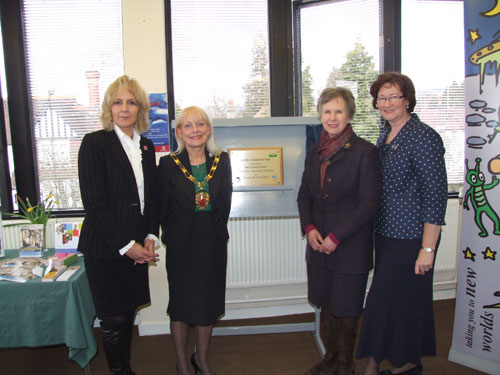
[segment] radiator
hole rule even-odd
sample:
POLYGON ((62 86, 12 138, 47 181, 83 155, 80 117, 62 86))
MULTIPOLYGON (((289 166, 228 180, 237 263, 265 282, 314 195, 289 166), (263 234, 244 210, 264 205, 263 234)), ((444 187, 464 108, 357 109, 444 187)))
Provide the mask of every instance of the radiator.
POLYGON ((270 217, 266 218, 254 218, 230 219, 228 227, 230 238, 228 249, 227 287, 247 287, 281 285, 285 284, 302 283, 306 282, 306 274, 304 257, 306 241, 301 238, 299 219, 295 217, 270 217))

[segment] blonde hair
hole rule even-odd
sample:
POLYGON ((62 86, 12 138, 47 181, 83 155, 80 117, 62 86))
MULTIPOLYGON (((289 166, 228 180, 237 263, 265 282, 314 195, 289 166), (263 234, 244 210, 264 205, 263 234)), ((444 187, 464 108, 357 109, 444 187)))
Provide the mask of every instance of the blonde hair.
POLYGON ((142 133, 148 130, 150 125, 149 122, 149 100, 147 95, 136 79, 130 78, 126 75, 123 75, 110 84, 105 93, 101 109, 101 122, 104 129, 108 131, 112 131, 114 127, 111 113, 111 109, 115 95, 115 94, 120 87, 124 87, 133 94, 139 107, 138 118, 134 127, 138 133, 142 133))
MULTIPOLYGON (((208 151, 215 156, 219 155, 222 151, 215 143, 215 138, 214 136, 212 122, 207 113, 201 108, 197 106, 190 106, 183 109, 176 120, 175 125, 175 130, 183 124, 187 117, 199 118, 202 121, 209 125, 210 133, 205 146, 208 151)), ((182 152, 185 148, 184 142, 181 138, 177 136, 177 131, 175 131, 175 137, 177 142, 177 148, 173 154, 178 154, 182 152)))

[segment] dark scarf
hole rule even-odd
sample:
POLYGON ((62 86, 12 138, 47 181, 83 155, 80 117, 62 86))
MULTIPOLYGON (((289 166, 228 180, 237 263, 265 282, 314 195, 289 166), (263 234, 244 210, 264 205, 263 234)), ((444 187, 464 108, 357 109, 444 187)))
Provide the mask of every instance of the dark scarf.
POLYGON ((328 134, 324 129, 321 135, 319 143, 319 150, 321 166, 320 167, 320 178, 321 189, 323 189, 323 182, 326 169, 330 163, 333 157, 339 150, 343 148, 348 139, 353 135, 353 130, 350 122, 343 131, 338 135, 331 137, 328 134))

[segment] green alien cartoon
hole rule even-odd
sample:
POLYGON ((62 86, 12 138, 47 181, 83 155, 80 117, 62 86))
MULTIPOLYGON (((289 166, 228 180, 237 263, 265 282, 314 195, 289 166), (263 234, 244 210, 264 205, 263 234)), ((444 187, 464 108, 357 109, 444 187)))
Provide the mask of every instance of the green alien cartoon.
POLYGON ((493 233, 496 235, 500 235, 500 219, 488 201, 486 195, 486 190, 490 190, 499 184, 499 179, 494 175, 490 184, 485 184, 485 179, 484 175, 480 170, 480 166, 481 158, 475 158, 476 165, 474 169, 469 169, 468 163, 468 159, 464 160, 467 168, 466 180, 470 187, 464 195, 463 206, 466 210, 469 210, 468 200, 470 199, 475 212, 475 222, 481 231, 479 234, 480 237, 487 237, 488 233, 482 221, 482 213, 486 214, 494 223, 494 229, 493 233))

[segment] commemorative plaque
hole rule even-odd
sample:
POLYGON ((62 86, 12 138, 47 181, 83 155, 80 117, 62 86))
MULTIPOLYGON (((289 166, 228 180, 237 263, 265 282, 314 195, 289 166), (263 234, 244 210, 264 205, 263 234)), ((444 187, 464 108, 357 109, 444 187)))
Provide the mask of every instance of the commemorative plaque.
POLYGON ((229 148, 228 151, 231 161, 233 186, 276 186, 283 185, 283 152, 282 147, 256 147, 254 148, 229 148))

